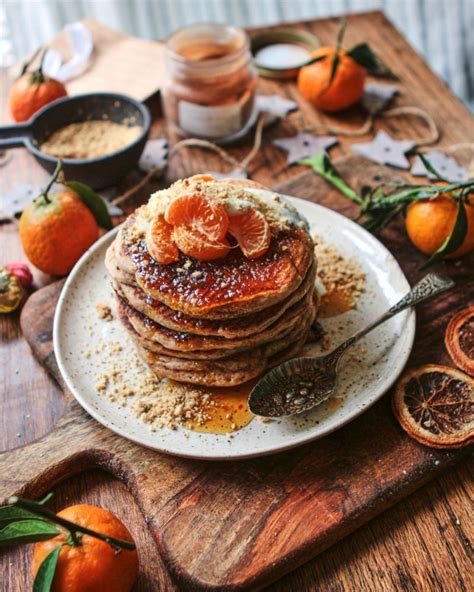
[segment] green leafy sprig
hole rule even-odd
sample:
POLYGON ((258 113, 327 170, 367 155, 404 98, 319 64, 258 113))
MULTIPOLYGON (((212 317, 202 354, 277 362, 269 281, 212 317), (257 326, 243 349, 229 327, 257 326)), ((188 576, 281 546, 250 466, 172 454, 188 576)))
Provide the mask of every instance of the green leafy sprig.
POLYGON ((31 543, 48 540, 63 534, 66 538, 64 542, 59 545, 45 557, 36 574, 33 586, 33 592, 50 592, 60 552, 63 546, 67 545, 76 546, 81 544, 81 539, 85 534, 108 543, 118 553, 121 549, 134 550, 135 546, 133 543, 105 535, 62 518, 44 506, 53 496, 50 494, 38 502, 13 496, 9 498, 8 505, 0 507, 0 546, 31 543))
POLYGON ((374 233, 382 231, 398 214, 403 213, 409 204, 420 200, 433 199, 442 194, 448 194, 457 204, 457 213, 455 223, 449 236, 423 266, 422 269, 444 258, 458 249, 462 244, 466 236, 468 228, 467 223, 466 203, 469 203, 469 196, 474 194, 474 179, 456 183, 450 182, 443 178, 434 168, 423 155, 419 154, 426 167, 438 180, 448 184, 403 184, 385 183, 373 187, 364 186, 359 194, 346 183, 336 168, 332 163, 326 153, 321 152, 311 157, 301 160, 300 164, 310 166, 314 172, 323 178, 336 188, 346 197, 357 204, 360 209, 356 220, 368 230, 374 233))

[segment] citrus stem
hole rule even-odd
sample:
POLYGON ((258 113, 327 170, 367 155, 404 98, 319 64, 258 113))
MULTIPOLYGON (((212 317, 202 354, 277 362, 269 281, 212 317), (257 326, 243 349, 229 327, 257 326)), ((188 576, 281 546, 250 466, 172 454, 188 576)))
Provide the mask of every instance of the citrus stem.
POLYGON ((134 543, 129 542, 102 534, 80 525, 67 520, 57 515, 40 504, 34 501, 12 496, 7 501, 8 505, 13 505, 19 507, 44 518, 67 529, 70 533, 74 544, 80 544, 75 533, 80 532, 101 540, 107 543, 114 548, 118 547, 133 551, 136 548, 134 543))
POLYGON ((38 75, 38 83, 40 83, 44 82, 44 80, 43 69, 45 56, 47 52, 47 48, 45 48, 41 57, 41 58, 38 70, 37 69, 38 75))
POLYGON ((28 60, 24 63, 20 73, 19 76, 20 77, 26 73, 29 67, 34 61, 38 55, 41 50, 43 49, 41 45, 33 54, 29 60, 28 60))
POLYGON ((51 201, 48 196, 48 194, 52 186, 57 180, 60 173, 62 169, 62 161, 58 160, 57 164, 52 176, 49 181, 46 187, 42 192, 41 194, 44 198, 46 203, 49 204, 51 201))

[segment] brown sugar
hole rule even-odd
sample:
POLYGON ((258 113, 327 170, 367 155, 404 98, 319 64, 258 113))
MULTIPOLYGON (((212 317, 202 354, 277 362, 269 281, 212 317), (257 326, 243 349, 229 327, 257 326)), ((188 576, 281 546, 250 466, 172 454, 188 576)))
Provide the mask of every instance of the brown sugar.
POLYGON ((96 306, 96 311, 98 316, 101 320, 110 321, 114 319, 113 314, 110 306, 106 304, 102 303, 97 303, 96 306))
POLYGON ((40 151, 58 158, 85 159, 95 158, 107 155, 117 151, 132 143, 139 137, 143 130, 142 126, 130 126, 108 120, 91 120, 78 123, 72 123, 55 131, 47 140, 40 145, 40 151))
POLYGON ((321 299, 321 305, 319 313, 320 317, 334 316, 356 307, 357 300, 366 289, 366 277, 359 265, 353 258, 344 258, 336 247, 317 238, 315 249, 315 253, 318 265, 318 278, 323 285, 325 292, 321 299))

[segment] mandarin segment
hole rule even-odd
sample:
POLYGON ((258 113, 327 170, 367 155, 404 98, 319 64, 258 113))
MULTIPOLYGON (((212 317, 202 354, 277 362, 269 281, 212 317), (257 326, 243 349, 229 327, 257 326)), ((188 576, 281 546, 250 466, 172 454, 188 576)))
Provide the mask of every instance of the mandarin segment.
POLYGON ((252 208, 248 208, 244 213, 229 216, 229 232, 237 241, 242 251, 246 257, 251 259, 260 257, 266 253, 269 247, 271 238, 270 228, 263 214, 252 208))
POLYGON ((173 227, 165 221, 163 215, 160 215, 150 224, 147 230, 145 240, 148 251, 155 261, 162 264, 169 264, 179 259, 179 253, 173 238, 173 227))
POLYGON ((223 258, 229 253, 231 248, 229 243, 225 237, 221 241, 211 239, 194 228, 182 225, 174 226, 173 233, 173 238, 180 251, 186 255, 202 261, 210 261, 223 258))
POLYGON ((213 203, 203 195, 193 194, 176 197, 168 206, 165 213, 165 220, 174 226, 186 226, 191 232, 196 231, 196 235, 202 235, 207 238, 210 242, 218 241, 223 241, 226 235, 229 222, 227 214, 223 206, 218 203, 213 203))

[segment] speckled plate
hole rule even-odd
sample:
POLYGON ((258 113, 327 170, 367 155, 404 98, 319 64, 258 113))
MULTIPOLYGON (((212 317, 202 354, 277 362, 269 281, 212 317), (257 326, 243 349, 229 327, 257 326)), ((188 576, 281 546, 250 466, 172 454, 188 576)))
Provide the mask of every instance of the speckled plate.
MULTIPOLYGON (((128 373, 136 373, 130 360, 138 357, 128 335, 116 319, 109 322, 97 320, 96 303, 109 303, 115 310, 112 292, 103 261, 106 249, 115 236, 115 229, 103 237, 81 258, 69 276, 59 300, 54 321, 54 348, 60 370, 70 390, 85 410, 106 427, 134 442, 166 453, 193 458, 222 460, 260 456, 295 447, 324 436, 354 419, 382 396, 398 377, 406 362, 413 344, 415 329, 415 313, 408 311, 401 313, 368 335, 345 358, 336 396, 312 411, 294 417, 263 423, 256 419, 243 429, 228 436, 193 432, 185 429, 172 430, 163 428, 153 432, 149 427, 131 413, 131 404, 124 407, 97 393, 96 387, 99 376, 110 369, 110 351, 103 347, 104 342, 118 342, 122 349, 116 356, 128 373)), ((310 223, 312 232, 337 247, 343 256, 355 258, 366 274, 367 291, 359 299, 357 309, 323 321, 334 346, 376 317, 409 290, 409 284, 395 259, 379 241, 357 224, 330 209, 296 198, 289 198, 310 223)), ((311 352, 318 353, 320 346, 313 346, 311 352)))

